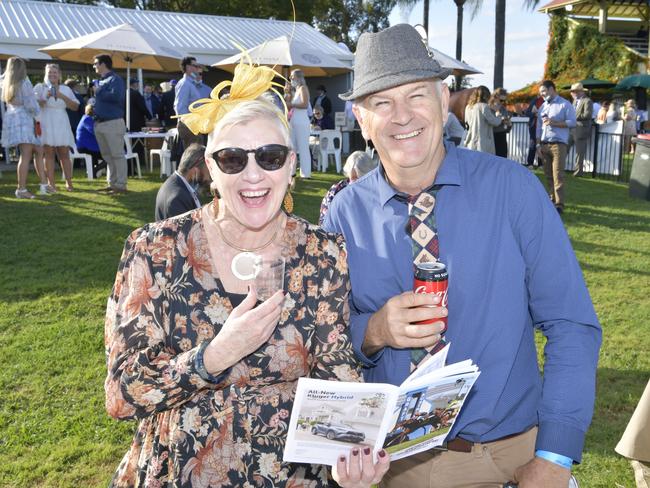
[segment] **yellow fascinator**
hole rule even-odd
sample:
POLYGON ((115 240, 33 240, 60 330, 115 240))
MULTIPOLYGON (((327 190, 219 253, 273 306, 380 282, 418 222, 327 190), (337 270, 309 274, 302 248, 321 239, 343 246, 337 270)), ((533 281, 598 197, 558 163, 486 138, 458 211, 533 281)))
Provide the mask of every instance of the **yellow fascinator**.
POLYGON ((285 78, 271 67, 253 65, 250 56, 242 50, 242 57, 240 64, 235 67, 233 79, 220 82, 211 92, 209 98, 202 98, 190 104, 189 109, 190 113, 181 115, 180 119, 196 136, 200 133, 207 134, 211 132, 218 120, 243 101, 255 100, 264 93, 270 90, 278 95, 284 106, 284 112, 281 117, 284 124, 288 126, 286 114, 287 108, 283 98, 276 87, 282 87, 283 85, 272 80, 277 77, 285 78), (230 87, 229 96, 221 99, 220 94, 226 87, 230 87))

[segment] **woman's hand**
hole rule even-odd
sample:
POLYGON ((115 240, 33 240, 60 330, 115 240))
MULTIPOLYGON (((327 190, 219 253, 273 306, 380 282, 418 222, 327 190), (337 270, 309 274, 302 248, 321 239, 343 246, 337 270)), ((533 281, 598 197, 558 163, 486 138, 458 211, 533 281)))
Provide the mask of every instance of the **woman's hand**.
POLYGON ((378 452, 378 460, 376 464, 373 461, 372 451, 370 447, 364 447, 362 450, 355 446, 352 450, 348 461, 344 455, 339 456, 337 464, 332 470, 332 475, 335 481, 343 488, 367 488, 380 482, 386 472, 388 471, 390 460, 388 453, 383 449, 378 452))
POLYGON ((262 345, 266 343, 273 332, 279 320, 284 300, 284 294, 281 290, 277 292, 267 300, 256 307, 257 296, 255 290, 251 288, 247 296, 240 305, 234 308, 217 336, 212 339, 204 354, 204 364, 207 371, 211 374, 216 374, 225 370, 256 350, 262 345))

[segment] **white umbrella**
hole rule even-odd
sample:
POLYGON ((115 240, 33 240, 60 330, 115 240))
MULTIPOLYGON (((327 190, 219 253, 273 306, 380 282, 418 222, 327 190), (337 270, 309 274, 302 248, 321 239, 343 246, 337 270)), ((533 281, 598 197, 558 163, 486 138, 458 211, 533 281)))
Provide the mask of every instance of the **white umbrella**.
POLYGON ((179 71, 179 60, 184 56, 175 50, 166 40, 162 40, 149 33, 138 28, 128 23, 120 25, 72 39, 61 42, 39 49, 55 58, 74 62, 91 63, 96 55, 106 53, 111 54, 114 68, 127 68, 126 108, 127 118, 127 126, 130 126, 130 93, 128 87, 131 67, 157 71, 179 71))
POLYGON ((451 69, 454 76, 455 75, 460 75, 481 74, 482 72, 462 61, 457 60, 454 58, 445 54, 444 53, 429 46, 429 49, 434 53, 434 57, 443 68, 451 69))
MULTIPOLYGON (((306 76, 330 76, 351 71, 352 67, 345 63, 311 45, 291 39, 286 36, 282 36, 265 42, 246 51, 251 58, 252 62, 261 65, 276 66, 280 68, 285 67, 300 68, 306 76)), ((212 65, 212 66, 232 72, 241 59, 243 53, 239 53, 212 65)))

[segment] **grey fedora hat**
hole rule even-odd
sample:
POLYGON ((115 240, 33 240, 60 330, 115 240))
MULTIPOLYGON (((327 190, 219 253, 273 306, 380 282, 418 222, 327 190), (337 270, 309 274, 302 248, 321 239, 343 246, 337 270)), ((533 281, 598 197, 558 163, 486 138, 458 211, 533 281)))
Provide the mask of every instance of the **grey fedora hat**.
POLYGON ((415 28, 407 24, 398 24, 377 33, 365 33, 360 36, 355 55, 354 80, 353 90, 339 95, 342 100, 353 100, 387 89, 413 82, 431 78, 444 79, 451 73, 450 69, 442 68, 426 45, 426 41, 422 38, 415 28))

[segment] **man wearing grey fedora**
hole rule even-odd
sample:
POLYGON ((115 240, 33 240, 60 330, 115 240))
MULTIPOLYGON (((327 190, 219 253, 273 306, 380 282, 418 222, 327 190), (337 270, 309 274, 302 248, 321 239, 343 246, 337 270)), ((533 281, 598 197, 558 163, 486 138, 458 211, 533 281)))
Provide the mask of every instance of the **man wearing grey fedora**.
POLYGON ((595 376, 601 332, 582 274, 559 216, 536 176, 520 165, 489 154, 462 149, 442 141, 450 91, 442 81, 450 72, 440 66, 414 27, 403 24, 360 37, 355 58, 354 88, 340 98, 354 101, 354 112, 366 140, 371 140, 381 159, 380 166, 340 192, 335 198, 323 225, 327 230, 343 234, 347 244, 349 273, 351 281, 350 326, 352 339, 367 381, 400 384, 441 339, 442 318, 447 317, 446 341, 450 343, 448 363, 471 358, 482 371, 450 431, 445 450, 428 450, 393 462, 381 487, 498 487, 511 480, 521 487, 567 487, 573 463, 581 462, 584 439, 593 411, 595 376), (449 274, 448 300, 413 292, 414 263, 435 259, 445 264, 449 274), (540 376, 535 343, 536 330, 546 336, 544 376, 540 376))

